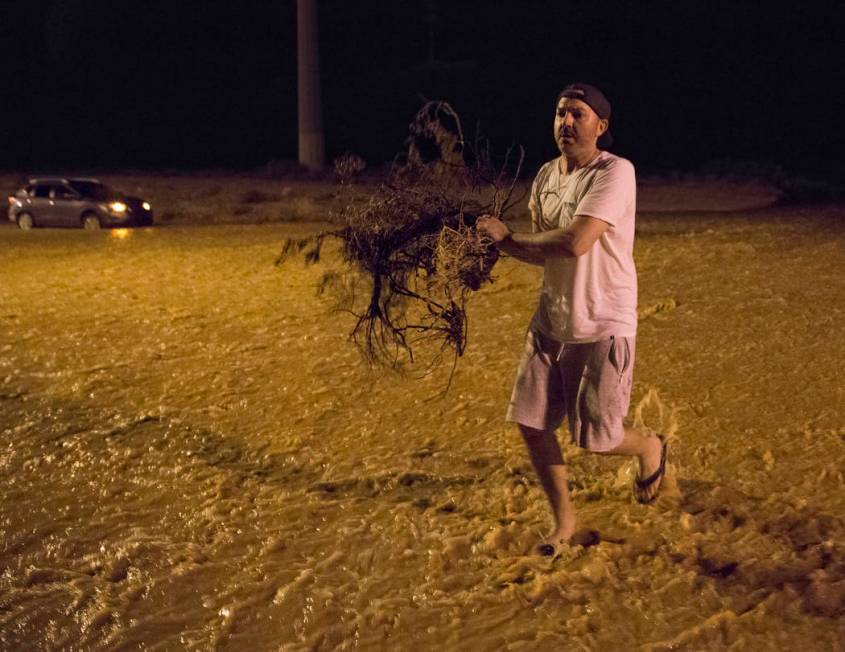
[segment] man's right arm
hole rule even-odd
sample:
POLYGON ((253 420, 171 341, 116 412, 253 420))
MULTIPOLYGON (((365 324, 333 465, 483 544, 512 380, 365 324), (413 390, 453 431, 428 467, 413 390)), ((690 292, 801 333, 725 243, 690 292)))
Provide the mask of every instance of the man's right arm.
MULTIPOLYGON (((507 239, 497 244, 498 248, 514 258, 526 263, 539 266, 544 266, 545 259, 526 251, 510 238, 507 239)), ((534 203, 534 189, 532 186, 531 197, 528 203, 531 225, 531 233, 535 234, 539 232, 539 211, 537 207, 534 203)))
POLYGON ((481 216, 477 222, 477 228, 488 235, 502 251, 525 262, 541 266, 548 258, 572 258, 584 255, 594 246, 596 242, 611 226, 607 221, 590 216, 577 216, 569 226, 536 233, 515 233, 501 220, 492 216, 481 216))
POLYGON ((534 265, 541 266, 545 266, 545 258, 532 253, 528 251, 513 239, 511 237, 497 243, 497 247, 502 251, 511 256, 523 262, 534 265))

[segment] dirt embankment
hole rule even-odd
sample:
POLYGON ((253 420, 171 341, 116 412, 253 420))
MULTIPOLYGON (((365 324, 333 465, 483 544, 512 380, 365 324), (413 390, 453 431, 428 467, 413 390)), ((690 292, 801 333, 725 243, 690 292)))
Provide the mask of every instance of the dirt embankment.
MULTIPOLYGON (((210 172, 171 176, 155 174, 108 174, 97 177, 123 192, 143 197, 153 204, 156 225, 250 224, 300 222, 326 222, 354 196, 363 194, 379 180, 373 175, 349 187, 342 187, 332 180, 311 180, 300 178, 269 178, 265 176, 210 172)), ((710 179, 689 179, 683 182, 659 177, 643 177, 638 185, 638 207, 641 212, 671 213, 751 210, 775 204, 780 195, 778 188, 763 182, 727 182, 710 179)), ((510 218, 521 222, 527 215, 527 193, 530 183, 524 182, 517 187, 515 196, 523 198, 511 212, 510 218)), ((0 174, 0 192, 10 195, 24 182, 26 175, 0 174)))

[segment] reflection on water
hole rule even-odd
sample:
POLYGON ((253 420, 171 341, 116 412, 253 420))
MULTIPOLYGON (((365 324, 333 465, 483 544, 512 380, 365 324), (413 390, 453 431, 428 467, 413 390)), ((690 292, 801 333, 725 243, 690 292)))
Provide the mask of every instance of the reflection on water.
POLYGON ((130 237, 132 230, 127 228, 118 228, 110 230, 110 233, 113 238, 120 239, 125 239, 130 237))
POLYGON ((843 470, 845 436, 837 406, 840 362, 828 351, 845 349, 835 311, 843 242, 806 224, 757 224, 743 232, 697 229, 674 234, 645 222, 637 245, 642 315, 632 418, 672 436, 669 491, 653 506, 637 505, 631 498, 632 468, 623 462, 566 449, 582 541, 553 562, 530 553, 548 524, 546 503, 515 432, 501 421, 537 286, 538 270, 505 259, 496 270, 497 282, 471 301, 469 346, 445 400, 426 400, 443 388, 449 370, 417 380, 368 372, 345 337, 350 324, 314 296, 320 268, 272 267, 287 229, 269 226, 153 230, 118 247, 63 231, 32 238, 0 230, 0 274, 4 280, 0 332, 0 650, 222 649, 601 649, 841 649, 845 586, 843 470), (784 298, 800 300, 800 309, 784 310, 784 298), (801 374, 797 387, 785 369, 801 374))

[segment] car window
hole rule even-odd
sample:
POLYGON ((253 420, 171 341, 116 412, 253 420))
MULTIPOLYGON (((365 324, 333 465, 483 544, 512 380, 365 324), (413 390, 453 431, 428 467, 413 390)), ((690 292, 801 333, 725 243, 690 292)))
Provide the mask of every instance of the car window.
POLYGON ((35 186, 35 191, 34 196, 38 198, 48 198, 50 193, 51 186, 43 184, 39 184, 35 186))
POLYGON ((102 183, 89 181, 81 181, 75 180, 70 182, 71 186, 83 196, 99 200, 107 200, 118 197, 118 193, 107 185, 102 183))
POLYGON ((54 186, 51 192, 51 196, 56 199, 72 199, 77 197, 76 193, 70 189, 64 186, 54 186))

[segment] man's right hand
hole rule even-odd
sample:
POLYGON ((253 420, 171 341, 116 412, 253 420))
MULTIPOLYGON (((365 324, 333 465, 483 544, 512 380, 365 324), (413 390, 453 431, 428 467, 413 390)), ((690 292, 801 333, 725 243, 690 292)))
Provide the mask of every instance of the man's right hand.
POLYGON ((512 233, 508 226, 497 217, 490 215, 482 215, 477 219, 476 226, 477 230, 483 234, 487 235, 494 243, 499 243, 509 238, 512 233))

